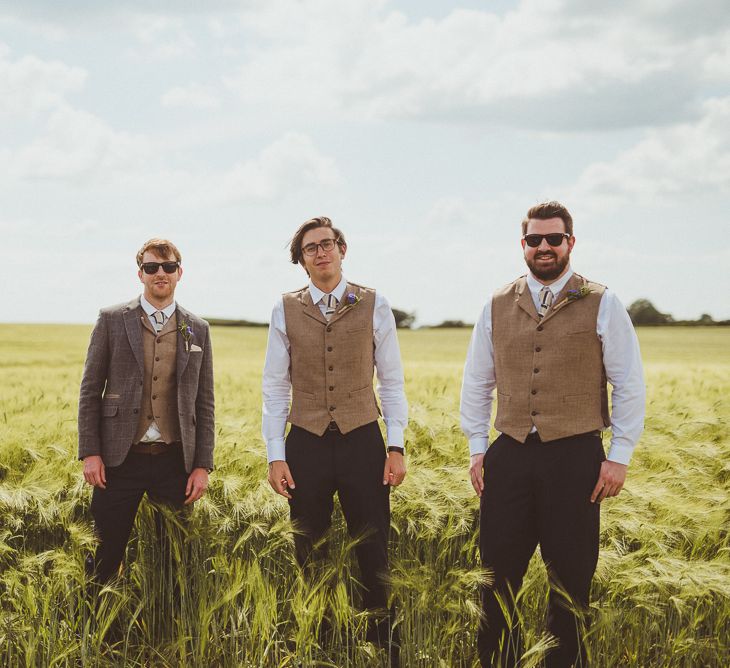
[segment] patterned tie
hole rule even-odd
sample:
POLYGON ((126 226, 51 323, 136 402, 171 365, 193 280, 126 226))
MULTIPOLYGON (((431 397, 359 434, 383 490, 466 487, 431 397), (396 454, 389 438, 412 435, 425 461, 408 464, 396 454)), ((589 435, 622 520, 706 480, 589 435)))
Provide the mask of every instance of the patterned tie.
POLYGON ((545 316, 553 301, 553 294, 548 286, 544 286, 540 291, 539 295, 540 301, 540 307, 538 311, 538 316, 541 320, 545 316))
POLYGON ((155 321, 155 330, 159 333, 162 329, 164 325, 166 319, 165 315, 162 311, 158 310, 152 314, 155 321))
POLYGON ((327 321, 329 321, 335 312, 338 304, 337 298, 334 295, 330 294, 322 298, 326 306, 325 310, 324 315, 327 321))

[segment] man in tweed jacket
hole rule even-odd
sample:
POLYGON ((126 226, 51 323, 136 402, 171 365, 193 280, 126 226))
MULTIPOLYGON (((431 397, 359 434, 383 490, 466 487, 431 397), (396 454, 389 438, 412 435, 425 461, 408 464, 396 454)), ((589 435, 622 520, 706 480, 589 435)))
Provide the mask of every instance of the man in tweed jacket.
POLYGON ((181 256, 175 245, 165 239, 150 239, 137 253, 138 275, 144 287, 143 294, 129 303, 102 309, 92 333, 81 384, 79 407, 79 458, 84 460, 84 479, 94 487, 91 508, 99 541, 94 564, 95 578, 104 583, 118 572, 139 504, 145 492, 155 501, 176 508, 191 504, 204 494, 213 465, 214 429, 214 402, 212 354, 208 324, 174 302, 175 287, 182 275, 181 256))

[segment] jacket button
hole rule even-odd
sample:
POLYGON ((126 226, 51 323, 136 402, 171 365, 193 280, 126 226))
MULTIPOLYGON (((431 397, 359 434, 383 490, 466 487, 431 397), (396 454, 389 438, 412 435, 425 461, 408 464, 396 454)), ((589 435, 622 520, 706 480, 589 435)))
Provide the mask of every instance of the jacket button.
POLYGON ((160 357, 158 355, 156 358, 155 356, 155 361, 160 361, 160 357))
POLYGON ((332 346, 328 346, 327 349, 328 352, 331 352, 333 350, 332 346))
POLYGON ((331 364, 328 368, 329 371, 333 371, 333 367, 334 368, 331 364))
POLYGON ((532 410, 531 415, 534 416, 538 415, 538 412, 537 411, 533 411, 532 410))
POLYGON ((539 369, 538 368, 534 368, 534 373, 538 373, 539 371, 539 369))
POLYGON ((153 379, 155 381, 159 378, 156 376, 154 376, 153 379))
POLYGON ((535 348, 535 351, 539 353, 540 351, 541 353, 541 346, 540 348, 539 346, 535 348))
POLYGON ((136 414, 138 413, 138 409, 134 408, 136 409, 133 409, 133 413, 136 414))
POLYGON ((326 330, 327 332, 331 332, 332 331, 332 327, 331 326, 327 326, 326 330))
POLYGON ((329 409, 331 411, 333 411, 337 408, 334 406, 330 406, 329 409))
POLYGON ((537 393, 537 390, 533 389, 532 391, 531 389, 531 394, 534 395, 538 394, 537 393))
POLYGON ((334 390, 334 386, 329 386, 329 390, 332 391, 334 390))
POLYGON ((156 343, 160 343, 161 342, 161 338, 157 338, 156 341, 156 343))
POLYGON ((157 397, 157 395, 152 395, 152 399, 155 400, 157 397))
POLYGON ((537 331, 543 331, 543 327, 544 326, 540 325, 537 327, 537 331))

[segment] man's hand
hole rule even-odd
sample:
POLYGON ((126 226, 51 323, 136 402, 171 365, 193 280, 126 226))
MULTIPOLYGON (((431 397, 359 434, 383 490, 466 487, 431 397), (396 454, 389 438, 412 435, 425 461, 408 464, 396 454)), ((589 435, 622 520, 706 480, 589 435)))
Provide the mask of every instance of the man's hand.
POLYGON ((607 460, 602 463, 598 480, 591 496, 591 503, 598 501, 600 503, 604 498, 617 496, 621 490, 625 481, 627 466, 619 463, 607 460))
POLYGON ((184 505, 190 504, 201 498, 204 494, 208 486, 208 473, 206 468, 194 468, 189 476, 185 490, 186 498, 184 505))
POLYGON ((472 485, 478 497, 481 497, 484 488, 483 473, 483 462, 485 453, 472 455, 469 472, 472 485))
POLYGON ((399 486, 402 483, 406 475, 406 466, 404 456, 398 452, 389 452, 386 459, 383 476, 383 485, 399 486))
POLYGON ((293 498, 287 490, 288 488, 295 489, 295 483, 287 463, 282 460, 276 460, 269 463, 268 476, 268 482, 277 494, 279 494, 289 499, 293 498))
POLYGON ((95 455, 90 455, 84 458, 84 465, 83 474, 87 483, 94 487, 98 487, 102 489, 106 489, 105 467, 101 456, 95 455))

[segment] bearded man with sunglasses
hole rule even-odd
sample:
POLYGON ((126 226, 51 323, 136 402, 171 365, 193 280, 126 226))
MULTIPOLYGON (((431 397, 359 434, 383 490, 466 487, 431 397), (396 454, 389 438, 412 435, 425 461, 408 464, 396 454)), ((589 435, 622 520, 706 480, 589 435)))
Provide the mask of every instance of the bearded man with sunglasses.
POLYGON ((302 567, 319 561, 325 556, 320 543, 331 523, 333 496, 337 492, 350 535, 360 540, 355 549, 362 578, 364 607, 374 613, 368 628, 368 639, 388 651, 391 667, 399 664, 399 647, 383 579, 388 571, 387 549, 390 524, 389 490, 403 481, 406 471, 402 436, 407 423, 407 403, 394 317, 389 304, 379 292, 347 281, 341 271, 347 248, 343 233, 325 216, 302 223, 290 243, 291 263, 301 264, 310 279, 307 287, 284 295, 276 303, 272 313, 263 379, 263 431, 269 463, 268 480, 274 490, 289 500, 291 517, 298 530, 294 537, 297 560, 302 567), (373 387, 373 372, 377 373, 378 391, 387 432, 387 452, 378 423, 380 412, 373 387), (286 422, 292 425, 285 438, 286 422))
POLYGON ((493 570, 495 583, 482 589, 483 620, 477 637, 481 666, 515 666, 522 652, 520 629, 514 614, 514 602, 530 560, 538 544, 551 581, 546 626, 559 644, 546 655, 547 668, 587 666, 583 636, 591 582, 598 559, 600 502, 621 492, 632 451, 643 429, 645 391, 638 339, 625 309, 610 290, 573 272, 568 261, 575 242, 572 217, 559 202, 547 202, 531 207, 522 223, 522 247, 529 273, 496 292, 486 304, 473 332, 465 367, 461 399, 461 423, 471 450, 470 482, 480 498, 480 554, 483 567, 493 570), (493 389, 497 391, 496 429, 500 434, 487 449, 493 389), (604 453, 600 431, 610 428, 612 435, 607 459, 604 453), (612 409, 609 415, 607 382, 613 386, 612 409))
POLYGON ((95 558, 89 565, 99 583, 109 581, 119 570, 138 507, 145 493, 156 502, 181 510, 203 496, 213 464, 214 432, 214 401, 212 353, 208 323, 181 307, 174 299, 175 289, 183 273, 180 252, 170 240, 155 238, 146 242, 137 254, 138 276, 144 287, 142 295, 128 303, 102 309, 92 333, 81 384, 79 407, 79 458, 84 461, 84 478, 93 488, 91 510, 99 542, 95 558))

